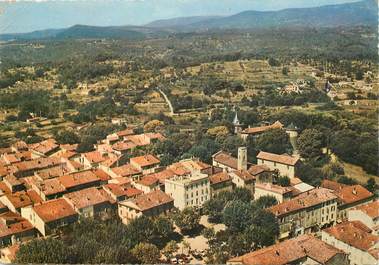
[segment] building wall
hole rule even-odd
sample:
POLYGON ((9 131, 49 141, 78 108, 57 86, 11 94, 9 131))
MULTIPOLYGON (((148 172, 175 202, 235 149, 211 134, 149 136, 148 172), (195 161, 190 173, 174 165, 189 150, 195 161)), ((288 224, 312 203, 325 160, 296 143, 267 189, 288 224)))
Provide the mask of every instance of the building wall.
POLYGON ((295 176, 295 166, 292 166, 279 163, 266 160, 258 159, 257 160, 257 164, 260 165, 265 165, 267 166, 272 170, 278 169, 280 175, 282 176, 286 176, 290 178, 294 178, 295 176))
POLYGON ((3 247, 9 246, 18 243, 16 242, 26 241, 31 239, 34 237, 35 237, 36 232, 35 229, 31 229, 29 230, 17 233, 10 235, 5 236, 0 238, 0 246, 3 247))
POLYGON ((228 191, 232 191, 233 189, 233 183, 230 181, 226 182, 224 182, 211 185, 211 197, 215 197, 216 196, 221 192, 228 191))
POLYGON ((229 172, 234 170, 236 170, 232 168, 225 165, 214 160, 213 159, 212 164, 213 166, 221 168, 226 172, 229 172))
MULTIPOLYGON (((344 242, 338 240, 331 235, 327 233, 324 231, 322 231, 321 236, 323 241, 347 253, 349 258, 350 264, 353 265, 377 265, 377 261, 376 260, 372 255, 365 251, 361 250, 349 245, 344 242)), ((379 242, 375 245, 378 246, 379 242)), ((373 248, 375 247, 374 245, 373 248)))
POLYGON ((254 199, 258 199, 263 196, 272 196, 276 198, 279 203, 282 203, 284 200, 283 194, 271 191, 266 190, 256 186, 255 188, 254 199))
POLYGON ((124 224, 128 224, 130 221, 143 215, 150 217, 157 216, 168 213, 172 210, 174 206, 173 202, 171 202, 155 207, 143 212, 133 207, 127 206, 129 205, 118 204, 118 215, 124 224))
POLYGON ((280 231, 280 240, 287 238, 296 236, 304 233, 308 233, 312 232, 317 231, 324 226, 333 224, 336 222, 337 210, 337 200, 327 202, 292 213, 280 218, 278 218, 280 231))
POLYGON ((338 210, 337 220, 339 221, 343 221, 348 219, 348 211, 358 206, 367 204, 373 201, 373 198, 370 198, 368 199, 356 202, 351 204, 339 205, 338 210))
POLYGON ((174 204, 179 210, 183 210, 186 207, 193 207, 197 206, 201 207, 205 201, 210 200, 211 192, 210 183, 208 178, 201 178, 203 179, 196 180, 186 183, 180 180, 176 180, 170 179, 165 181, 165 193, 171 196, 174 200, 174 204))
POLYGON ((379 226, 379 218, 375 220, 362 211, 361 210, 357 210, 351 209, 353 210, 349 210, 347 216, 348 214, 348 221, 360 221, 365 224, 365 225, 371 229, 372 229, 376 226, 379 226))

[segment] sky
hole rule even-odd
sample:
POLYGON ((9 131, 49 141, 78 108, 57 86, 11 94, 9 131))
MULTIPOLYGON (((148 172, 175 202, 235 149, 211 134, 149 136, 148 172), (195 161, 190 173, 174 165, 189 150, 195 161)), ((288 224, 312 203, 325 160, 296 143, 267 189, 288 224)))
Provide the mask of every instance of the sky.
POLYGON ((276 10, 288 8, 307 7, 354 2, 358 0, 85 0, 0 0, 0 33, 15 33, 30 32, 35 30, 39 30, 57 28, 65 28, 78 24, 102 26, 121 25, 142 25, 154 20, 188 16, 215 15, 230 15, 247 10, 256 10, 260 11, 269 10, 276 10))

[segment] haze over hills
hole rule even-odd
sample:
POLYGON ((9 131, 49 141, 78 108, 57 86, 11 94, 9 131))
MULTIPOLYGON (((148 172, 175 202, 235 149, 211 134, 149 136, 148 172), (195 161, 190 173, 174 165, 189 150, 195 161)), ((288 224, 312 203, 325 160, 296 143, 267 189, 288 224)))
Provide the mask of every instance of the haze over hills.
POLYGON ((350 3, 309 8, 298 8, 286 9, 278 11, 245 11, 228 17, 210 16, 182 17, 171 19, 153 21, 143 26, 121 26, 103 27, 95 26, 77 25, 64 29, 52 29, 20 34, 6 34, 0 35, 0 40, 20 40, 43 39, 90 38, 116 38, 139 39, 165 34, 172 32, 184 32, 203 31, 217 29, 258 29, 276 27, 323 27, 356 26, 361 25, 376 26, 378 19, 378 5, 376 0, 366 0, 359 2, 350 3))

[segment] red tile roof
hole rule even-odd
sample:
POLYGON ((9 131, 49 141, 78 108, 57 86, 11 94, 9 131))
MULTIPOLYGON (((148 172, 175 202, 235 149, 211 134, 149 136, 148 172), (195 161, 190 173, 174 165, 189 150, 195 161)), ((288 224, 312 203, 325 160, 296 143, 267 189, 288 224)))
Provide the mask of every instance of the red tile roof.
POLYGON ((41 142, 35 144, 31 144, 30 147, 30 149, 41 154, 45 154, 44 155, 48 154, 48 153, 58 149, 59 147, 58 143, 57 145, 54 139, 48 139, 41 142))
POLYGON ((11 212, 4 212, 6 213, 0 214, 0 238, 17 234, 24 232, 33 230, 34 228, 29 221, 19 215, 19 214, 11 212))
POLYGON ((61 198, 59 199, 51 200, 46 202, 39 205, 35 205, 33 208, 36 213, 45 223, 50 222, 64 218, 77 215, 75 211, 71 206, 65 199, 61 198))
POLYGON ((248 170, 248 171, 251 175, 256 176, 259 174, 263 173, 264 172, 271 172, 270 168, 268 166, 264 165, 252 165, 248 170))
POLYGON ((374 194, 369 191, 362 186, 360 185, 354 185, 352 186, 347 186, 338 191, 335 191, 335 193, 343 204, 348 204, 357 202, 373 198, 374 194))
POLYGON ((112 145, 112 149, 118 151, 125 151, 130 150, 138 146, 134 143, 130 141, 125 141, 123 142, 118 142, 112 145))
POLYGON ((277 265, 296 264, 304 259, 308 257, 322 264, 324 264, 338 254, 345 254, 344 252, 310 235, 303 235, 292 239, 287 240, 265 248, 246 254, 242 256, 230 259, 229 262, 241 263, 245 265, 277 265))
POLYGON ((28 161, 24 161, 13 164, 14 168, 15 166, 16 171, 21 171, 36 170, 50 167, 62 164, 60 158, 56 157, 49 157, 45 158, 40 158, 28 161))
POLYGON ((294 157, 286 154, 280 155, 266 152, 260 151, 258 155, 257 154, 257 159, 260 159, 275 162, 283 164, 288 165, 294 166, 299 160, 299 158, 298 157, 294 157))
POLYGON ((298 196, 292 199, 279 204, 272 206, 268 210, 278 217, 290 213, 320 204, 328 201, 337 199, 337 196, 331 190, 323 188, 317 188, 301 194, 298 196))
POLYGON ((103 186, 104 190, 105 190, 110 193, 117 197, 121 196, 125 196, 129 198, 134 197, 143 193, 143 191, 130 187, 125 187, 125 186, 113 183, 110 183, 103 186))
POLYGON ((332 236, 338 240, 343 242, 351 246, 364 251, 367 251, 373 247, 379 240, 379 236, 374 235, 370 233, 370 229, 368 228, 362 223, 358 221, 352 222, 344 222, 323 230, 323 231, 332 236))
POLYGON ((212 185, 220 183, 227 182, 231 181, 232 179, 229 175, 229 174, 225 172, 221 172, 213 175, 212 174, 209 178, 211 186, 212 185))
POLYGON ((245 181, 255 180, 255 176, 251 175, 247 170, 236 170, 231 172, 233 173, 231 174, 234 174, 245 181))
POLYGON ((37 183, 36 185, 41 192, 46 196, 62 193, 66 191, 66 189, 61 183, 58 178, 55 178, 51 179, 47 179, 40 183, 37 183))
POLYGON ((247 128, 242 131, 243 134, 257 134, 262 133, 268 130, 275 129, 280 129, 284 127, 283 124, 278 121, 277 121, 271 125, 256 127, 247 128))
POLYGON ((101 181, 107 181, 111 179, 111 177, 101 169, 93 169, 92 172, 97 176, 98 176, 101 181))
POLYGON ((62 176, 58 178, 61 184, 67 189, 80 185, 91 183, 95 182, 100 181, 100 178, 90 170, 86 170, 88 171, 84 171, 72 173, 68 175, 62 176))
POLYGON ((164 184, 166 178, 167 179, 174 177, 175 175, 174 171, 170 169, 165 169, 165 170, 155 173, 148 175, 151 176, 152 176, 158 179, 161 184, 164 184))
POLYGON ((13 193, 4 195, 16 209, 32 205, 33 203, 33 202, 29 196, 25 191, 21 191, 13 193))
POLYGON ((147 176, 143 176, 140 180, 135 183, 137 183, 144 186, 150 186, 157 185, 159 180, 153 176, 149 175, 145 175, 147 176))
POLYGON ((154 165, 158 165, 160 162, 160 160, 154 156, 149 154, 147 155, 136 157, 134 157, 130 159, 130 162, 138 165, 141 167, 145 167, 154 165))
POLYGON ((268 191, 269 191, 280 194, 287 194, 292 192, 292 188, 288 187, 284 187, 277 185, 269 183, 256 183, 255 186, 256 189, 262 189, 268 191))
POLYGON ((364 205, 359 206, 354 209, 359 210, 365 213, 369 216, 374 219, 379 217, 379 201, 375 201, 364 205))
POLYGON ((133 166, 129 164, 126 164, 119 167, 116 167, 111 169, 115 174, 121 177, 127 177, 140 174, 142 172, 133 166))
POLYGON ((221 151, 213 155, 213 160, 219 163, 231 168, 236 169, 238 168, 238 159, 223 151, 221 151))
POLYGON ((103 155, 98 151, 94 151, 90 152, 84 153, 81 155, 84 156, 91 164, 94 163, 99 163, 104 161, 107 160, 108 157, 103 155))
POLYGON ((333 181, 325 179, 324 179, 321 184, 321 187, 329 189, 336 191, 340 190, 345 187, 348 186, 348 185, 336 182, 337 181, 333 181))
POLYGON ((110 201, 96 188, 92 187, 93 188, 89 188, 70 193, 65 194, 63 197, 64 198, 77 209, 80 209, 105 203, 110 201))
POLYGON ((135 198, 130 200, 130 202, 136 206, 140 211, 145 211, 152 208, 156 207, 173 202, 173 200, 170 196, 163 192, 159 190, 157 190, 149 193, 140 195, 135 198))

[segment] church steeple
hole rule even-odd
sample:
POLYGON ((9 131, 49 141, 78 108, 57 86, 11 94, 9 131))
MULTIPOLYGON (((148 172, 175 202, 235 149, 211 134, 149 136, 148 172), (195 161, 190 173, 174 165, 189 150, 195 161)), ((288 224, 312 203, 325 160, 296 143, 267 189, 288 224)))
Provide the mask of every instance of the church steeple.
POLYGON ((233 121, 234 129, 234 133, 236 134, 240 133, 242 129, 242 125, 239 120, 238 117, 237 111, 234 107, 235 113, 235 115, 233 121))

